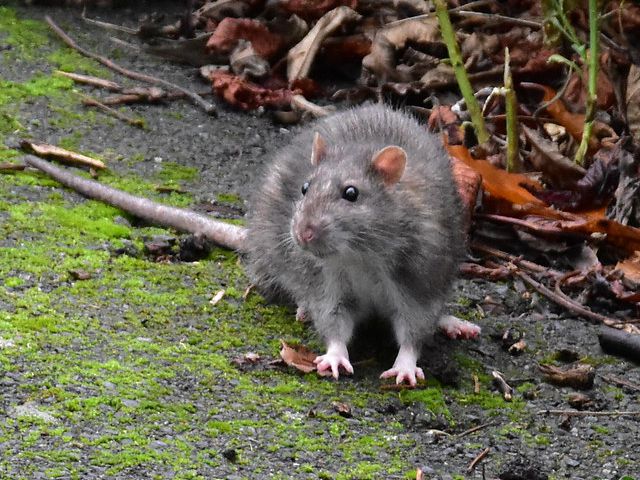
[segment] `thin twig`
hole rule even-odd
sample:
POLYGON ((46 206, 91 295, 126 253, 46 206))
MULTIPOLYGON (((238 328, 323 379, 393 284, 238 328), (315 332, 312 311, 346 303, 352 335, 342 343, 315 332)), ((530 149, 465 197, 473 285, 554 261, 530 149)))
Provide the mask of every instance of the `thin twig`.
POLYGON ((609 383, 612 383, 617 385, 626 387, 636 391, 640 391, 640 385, 630 382, 624 379, 612 376, 601 376, 602 379, 609 383))
POLYGON ((145 123, 143 119, 138 119, 132 118, 123 114, 117 110, 110 107, 102 103, 98 100, 89 96, 79 93, 78 94, 83 100, 82 104, 89 106, 93 106, 98 108, 118 119, 138 128, 145 128, 145 123))
POLYGON ((471 434, 488 427, 492 426, 496 424, 496 422, 488 422, 483 424, 482 424, 464 431, 457 435, 458 438, 466 436, 471 434))
POLYGON ((640 411, 588 411, 566 410, 540 410, 536 412, 538 415, 549 414, 557 415, 576 416, 640 416, 640 411))
POLYGON ((83 9, 81 17, 87 23, 95 25, 108 30, 117 31, 125 33, 132 35, 136 35, 140 32, 138 30, 123 26, 104 22, 90 18, 85 16, 86 11, 83 9))
POLYGON ((523 281, 550 300, 570 311, 596 322, 611 326, 620 323, 613 319, 597 313, 577 303, 565 295, 564 294, 560 295, 551 290, 525 273, 516 268, 514 270, 514 274, 520 277, 523 281))
POLYGON ((490 447, 486 447, 482 452, 476 456, 467 469, 467 473, 469 473, 473 471, 479 462, 483 460, 488 454, 490 451, 490 447))
POLYGON ((75 82, 96 87, 105 89, 116 92, 122 90, 121 86, 115 82, 97 77, 69 72, 55 70, 54 74, 62 76, 69 78, 75 82))
POLYGON ((529 27, 538 30, 542 28, 542 24, 538 22, 519 18, 505 16, 498 14, 462 10, 460 11, 450 12, 456 16, 471 18, 483 18, 490 22, 491 21, 507 24, 529 27))
POLYGON ((523 268, 532 272, 544 274, 556 278, 562 275, 561 272, 515 256, 508 253, 486 245, 475 243, 471 243, 471 249, 511 262, 521 268, 523 268))
POLYGON ((179 91, 185 94, 193 103, 202 108, 209 114, 215 114, 215 106, 201 98, 199 95, 180 86, 162 79, 148 75, 126 69, 123 67, 104 57, 89 51, 78 45, 46 14, 45 20, 52 29, 61 39, 66 44, 71 48, 85 56, 95 60, 107 67, 127 77, 149 83, 163 85, 168 88, 179 91))

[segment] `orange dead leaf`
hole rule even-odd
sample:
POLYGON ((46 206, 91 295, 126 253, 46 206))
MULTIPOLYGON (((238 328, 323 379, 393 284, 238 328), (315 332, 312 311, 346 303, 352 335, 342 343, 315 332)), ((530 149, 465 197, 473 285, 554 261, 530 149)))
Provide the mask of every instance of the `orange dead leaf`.
POLYGON ((213 85, 213 89, 217 95, 235 107, 245 110, 251 110, 263 106, 269 108, 277 108, 290 107, 292 96, 301 92, 298 90, 292 90, 284 88, 269 89, 249 81, 241 77, 222 70, 213 70, 208 75, 213 85))
POLYGON ((301 345, 291 346, 282 340, 281 341, 282 347, 280 353, 281 358, 287 365, 292 366, 303 372, 308 373, 316 370, 316 365, 312 362, 317 356, 317 354, 311 351, 306 347, 301 345))
POLYGON ((462 162, 481 175, 483 188, 487 196, 485 203, 495 211, 512 214, 518 209, 512 208, 516 206, 541 207, 547 210, 546 205, 522 186, 526 185, 533 189, 542 189, 541 185, 536 181, 524 175, 507 172, 492 165, 487 160, 476 160, 472 158, 467 148, 463 146, 446 144, 446 148, 452 157, 462 162))
POLYGON ((465 221, 465 225, 470 226, 471 215, 475 206, 477 197, 482 181, 481 175, 463 162, 455 157, 451 157, 453 175, 456 183, 459 194, 462 199, 465 211, 464 215, 465 221))
POLYGON ((617 262, 616 268, 624 273, 624 277, 628 280, 637 285, 640 285, 640 251, 636 251, 632 256, 621 262, 617 262))
MULTIPOLYGON (((581 140, 583 131, 585 115, 571 112, 567 110, 563 102, 559 99, 546 106, 546 110, 554 119, 559 124, 565 127, 568 133, 578 142, 581 140)), ((594 121, 594 133, 589 141, 589 152, 595 152, 599 147, 600 143, 599 138, 603 138, 611 135, 616 136, 611 128, 601 122, 594 121)), ((556 96, 556 90, 544 85, 526 82, 522 82, 520 86, 536 88, 543 91, 544 95, 542 101, 543 103, 551 101, 556 96)))
POLYGON ((206 48, 211 52, 222 54, 230 54, 237 45, 240 40, 246 40, 251 42, 254 52, 259 56, 265 59, 270 59, 281 49, 283 42, 280 36, 269 31, 266 25, 256 20, 245 18, 240 19, 234 18, 225 18, 219 24, 207 42, 206 48))

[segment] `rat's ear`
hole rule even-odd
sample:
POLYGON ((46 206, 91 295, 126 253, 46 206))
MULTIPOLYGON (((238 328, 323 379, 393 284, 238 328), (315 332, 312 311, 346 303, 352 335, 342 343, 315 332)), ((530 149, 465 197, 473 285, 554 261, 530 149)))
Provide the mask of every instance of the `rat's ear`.
POLYGON ((321 161, 324 157, 326 153, 326 144, 324 140, 318 132, 315 132, 312 146, 311 161, 312 165, 317 166, 321 161))
POLYGON ((407 157, 405 150, 397 146, 388 146, 375 153, 372 160, 372 166, 374 171, 381 176, 383 181, 386 186, 390 186, 398 182, 404 173, 407 157))

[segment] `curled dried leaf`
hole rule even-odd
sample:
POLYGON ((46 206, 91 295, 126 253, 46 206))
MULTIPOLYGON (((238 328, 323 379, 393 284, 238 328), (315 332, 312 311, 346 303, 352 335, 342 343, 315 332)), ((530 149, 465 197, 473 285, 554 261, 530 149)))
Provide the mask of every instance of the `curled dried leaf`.
POLYGON ((545 381, 561 386, 568 386, 579 389, 589 389, 593 387, 595 376, 595 370, 591 365, 585 364, 580 364, 567 368, 561 368, 550 365, 540 365, 539 368, 545 377, 545 381))
POLYGON ((436 18, 422 20, 415 20, 404 22, 382 29, 377 32, 371 47, 371 53, 363 58, 362 64, 363 68, 378 79, 378 84, 390 81, 399 81, 404 82, 412 80, 411 75, 404 74, 397 69, 397 51, 404 48, 409 42, 413 45, 433 43, 439 41, 440 35, 436 18))
POLYGON ((317 354, 311 351, 306 347, 301 345, 290 345, 281 339, 281 347, 280 355, 282 359, 286 364, 295 368, 303 372, 308 373, 316 370, 316 364, 313 362, 317 356, 317 354))
POLYGON ((292 96, 299 91, 282 88, 276 88, 272 89, 261 86, 247 80, 241 77, 220 69, 209 71, 205 74, 211 80, 215 93, 233 106, 245 110, 252 110, 262 106, 268 108, 290 108, 292 96))
POLYGON ((640 145, 640 67, 634 64, 633 63, 630 67, 627 80, 626 93, 626 101, 628 128, 635 142, 640 145))
POLYGON ((287 56, 287 79, 291 82, 308 76, 310 70, 314 60, 324 40, 340 27, 347 23, 359 20, 361 16, 349 7, 341 6, 330 11, 320 18, 312 29, 308 33, 303 40, 290 50, 287 56))
POLYGON ((257 20, 245 18, 240 19, 232 18, 224 18, 217 27, 207 42, 206 47, 209 52, 221 55, 230 55, 241 40, 250 41, 256 54, 262 58, 269 59, 273 57, 279 52, 282 47, 283 42, 280 36, 269 31, 266 25, 257 20))

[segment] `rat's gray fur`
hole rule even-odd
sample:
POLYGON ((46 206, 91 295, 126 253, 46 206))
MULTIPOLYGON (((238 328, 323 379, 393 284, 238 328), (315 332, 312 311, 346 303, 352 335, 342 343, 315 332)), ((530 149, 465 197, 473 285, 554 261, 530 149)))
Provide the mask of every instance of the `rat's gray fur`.
POLYGON ((423 340, 434 331, 457 270, 457 265, 463 251, 461 216, 462 207, 453 182, 449 159, 437 136, 428 132, 408 115, 380 105, 368 105, 343 112, 319 121, 296 137, 290 145, 277 153, 253 199, 246 245, 248 271, 256 284, 275 293, 288 295, 311 316, 318 331, 326 341, 337 340, 348 342, 356 324, 374 315, 391 320, 399 344, 419 347, 423 340), (386 187, 370 163, 376 152, 391 145, 400 146, 407 154, 406 170, 398 183, 386 187), (310 248, 300 248, 291 233, 301 223, 313 222, 319 236, 310 248), (316 168, 310 162, 314 131, 319 133, 326 145, 326 155, 316 168), (341 191, 351 184, 361 191, 356 203, 341 199, 341 191), (307 180, 310 184, 307 194, 302 196, 301 187, 307 180))

